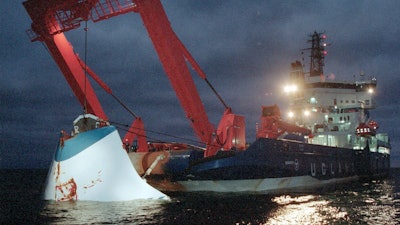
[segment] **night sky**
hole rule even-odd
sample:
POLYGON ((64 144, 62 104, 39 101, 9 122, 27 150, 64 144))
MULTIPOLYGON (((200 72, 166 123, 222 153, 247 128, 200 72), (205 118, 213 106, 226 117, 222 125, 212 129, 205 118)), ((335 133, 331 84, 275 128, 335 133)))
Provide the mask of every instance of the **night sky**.
MULTIPOLYGON (((340 80, 350 80, 362 73, 367 77, 374 76, 378 81, 377 99, 378 108, 371 112, 371 117, 380 124, 380 132, 389 133, 392 143, 392 166, 400 167, 399 109, 400 63, 400 20, 399 14, 400 0, 360 1, 258 0, 227 1, 222 0, 182 1, 164 0, 163 5, 175 32, 205 72, 215 88, 234 112, 245 116, 247 142, 255 141, 255 125, 259 118, 262 105, 278 104, 282 111, 288 106, 282 92, 282 85, 289 74, 291 62, 304 59, 308 67, 308 54, 301 55, 301 49, 308 48, 307 41, 314 31, 326 33, 330 44, 325 62, 325 74, 340 80)), ((73 121, 83 110, 54 61, 42 43, 30 41, 25 31, 30 28, 31 20, 20 1, 3 1, 0 11, 0 168, 45 168, 49 166, 57 144, 60 130, 71 130, 73 121)), ((143 118, 150 140, 196 142, 196 138, 171 87, 140 18, 135 12, 96 23, 88 22, 87 41, 87 64, 112 88, 114 93, 133 111, 143 118), (182 140, 174 137, 187 138, 182 140)), ((193 76, 211 122, 217 125, 224 109, 207 85, 193 72, 193 76)), ((105 111, 112 122, 131 124, 133 117, 97 85, 93 84, 105 111)), ((82 58, 85 53, 85 33, 83 26, 65 34, 82 58)), ((121 137, 125 134, 121 129, 121 137)))

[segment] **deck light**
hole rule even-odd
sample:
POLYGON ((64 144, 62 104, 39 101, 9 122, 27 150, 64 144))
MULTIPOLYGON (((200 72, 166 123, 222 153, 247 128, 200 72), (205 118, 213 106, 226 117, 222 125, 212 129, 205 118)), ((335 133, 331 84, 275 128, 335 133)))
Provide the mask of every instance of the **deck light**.
POLYGON ((299 89, 298 88, 297 86, 292 84, 293 85, 288 85, 284 87, 284 92, 289 93, 295 92, 299 89))
POLYGON ((294 116, 294 114, 291 110, 289 113, 288 111, 288 116, 289 118, 293 118, 294 116))

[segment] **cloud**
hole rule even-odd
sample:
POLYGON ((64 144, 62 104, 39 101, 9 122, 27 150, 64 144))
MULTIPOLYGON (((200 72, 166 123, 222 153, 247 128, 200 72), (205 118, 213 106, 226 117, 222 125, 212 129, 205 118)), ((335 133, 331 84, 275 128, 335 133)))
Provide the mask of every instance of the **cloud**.
MULTIPOLYGON (((393 137, 394 143, 400 143, 395 131, 400 122, 389 118, 400 109, 399 100, 387 97, 398 93, 400 69, 397 65, 400 51, 397 42, 400 30, 396 28, 400 22, 397 10, 400 5, 398 1, 291 1, 240 1, 206 0, 202 1, 162 1, 173 29, 206 73, 210 81, 233 111, 246 117, 248 140, 254 140, 255 126, 262 106, 277 103, 284 108, 286 103, 280 92, 280 85, 289 73, 291 61, 304 59, 307 68, 308 53, 301 55, 301 49, 307 48, 308 35, 315 31, 327 33, 329 46, 325 70, 325 74, 335 74, 335 79, 349 79, 363 71, 378 78, 378 89, 377 96, 380 107, 372 114, 393 137)), ((20 1, 10 1, 0 8, 0 41, 2 49, 0 53, 1 152, 7 152, 8 165, 17 165, 18 156, 9 151, 10 146, 22 139, 21 145, 25 149, 32 145, 39 156, 31 161, 28 156, 23 159, 20 166, 44 165, 43 160, 53 153, 59 130, 70 129, 73 119, 83 111, 60 71, 44 46, 38 42, 31 43, 25 32, 30 26, 31 21, 20 1)), ((196 140, 191 128, 164 72, 157 55, 138 14, 132 13, 95 23, 88 22, 87 43, 86 47, 84 27, 65 33, 82 59, 86 51, 88 64, 132 110, 143 118, 146 128, 196 140)), ((211 122, 217 125, 223 112, 223 107, 205 83, 194 74, 195 81, 211 122)), ((95 83, 95 89, 110 120, 130 124, 133 118, 95 83)), ((5 165, 3 157, 0 167, 5 165)), ((169 137, 156 136, 161 139, 169 137)))

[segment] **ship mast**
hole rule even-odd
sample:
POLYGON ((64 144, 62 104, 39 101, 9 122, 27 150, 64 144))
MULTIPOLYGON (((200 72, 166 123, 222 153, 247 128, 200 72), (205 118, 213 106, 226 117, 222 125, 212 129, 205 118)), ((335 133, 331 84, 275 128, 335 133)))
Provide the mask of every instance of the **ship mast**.
POLYGON ((311 78, 314 77, 320 77, 323 79, 324 74, 323 70, 324 62, 324 58, 327 53, 326 49, 325 48, 327 44, 321 41, 325 39, 326 39, 326 35, 322 33, 318 33, 315 31, 311 36, 310 34, 311 40, 308 40, 308 42, 311 42, 311 46, 310 51, 311 49, 310 64, 310 69, 309 73, 311 78))

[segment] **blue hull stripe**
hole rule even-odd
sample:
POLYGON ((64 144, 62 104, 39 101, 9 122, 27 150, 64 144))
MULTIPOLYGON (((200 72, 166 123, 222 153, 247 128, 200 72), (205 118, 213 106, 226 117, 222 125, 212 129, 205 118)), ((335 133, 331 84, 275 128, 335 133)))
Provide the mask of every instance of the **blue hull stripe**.
POLYGON ((363 150, 357 150, 317 145, 293 141, 260 138, 253 143, 249 148, 244 151, 233 151, 219 152, 217 155, 206 158, 200 158, 204 155, 196 153, 204 153, 199 150, 190 150, 186 151, 172 152, 170 159, 165 166, 165 171, 174 181, 205 180, 241 180, 309 176, 322 180, 341 179, 345 177, 362 176, 368 176, 378 174, 387 174, 390 167, 390 158, 388 154, 384 154, 373 152, 367 147, 363 150))
POLYGON ((97 142, 108 135, 117 129, 113 126, 104 127, 88 131, 81 133, 74 137, 65 141, 63 146, 59 145, 59 146, 55 154, 55 161, 60 162, 71 158, 97 142))

